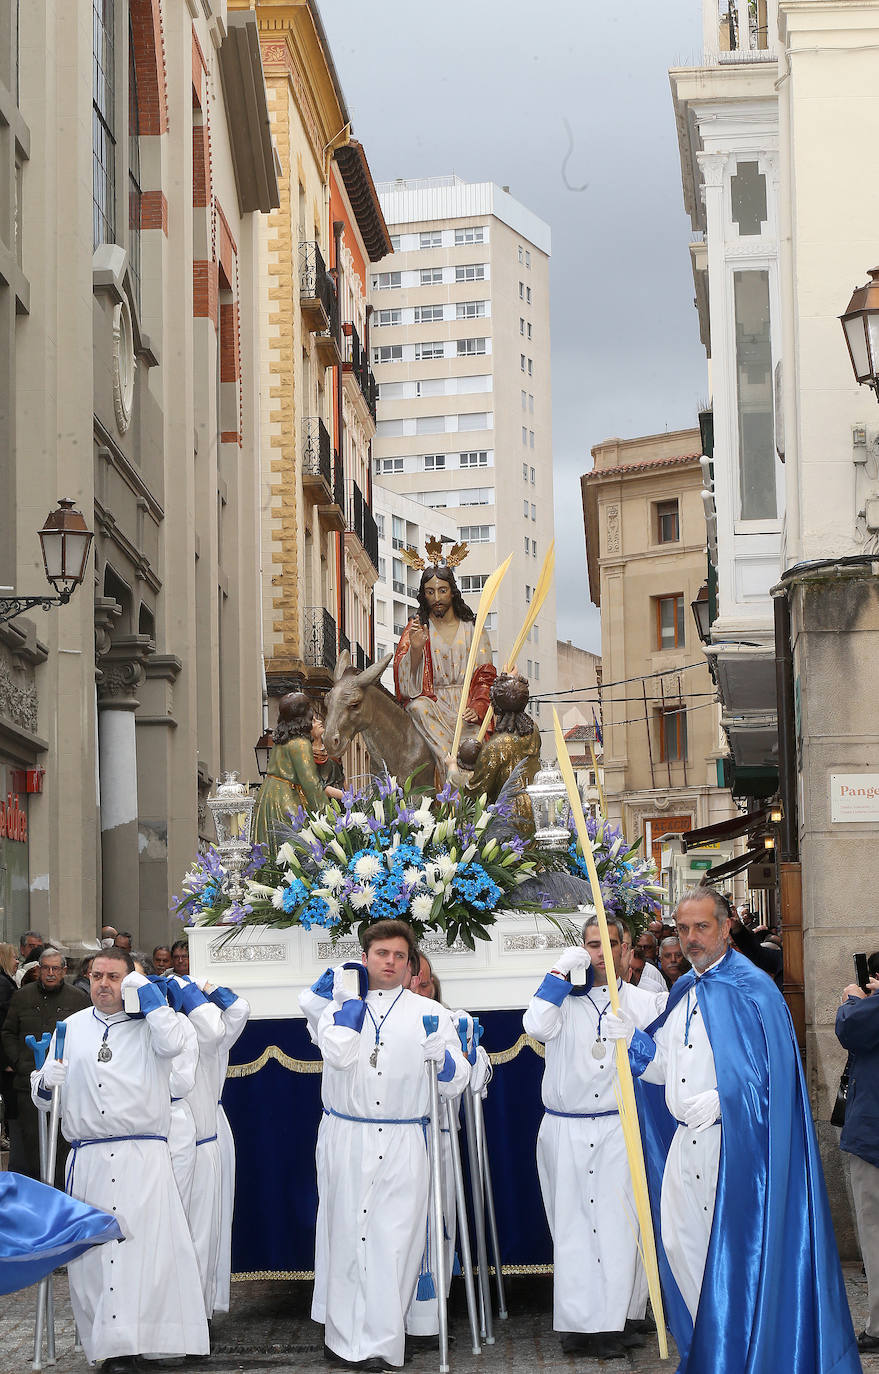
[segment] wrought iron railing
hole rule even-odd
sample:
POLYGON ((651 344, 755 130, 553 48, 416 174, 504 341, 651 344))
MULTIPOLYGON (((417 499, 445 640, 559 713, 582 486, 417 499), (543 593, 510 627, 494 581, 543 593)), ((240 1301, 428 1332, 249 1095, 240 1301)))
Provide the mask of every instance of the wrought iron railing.
POLYGON ((303 657, 307 666, 314 668, 324 668, 331 671, 335 666, 337 658, 337 633, 335 621, 325 607, 306 607, 304 614, 303 657))
POLYGON ((348 485, 347 518, 347 529, 358 537, 374 567, 378 570, 378 532, 376 522, 359 486, 352 480, 348 485))
POLYGON ((343 348, 343 362, 356 378, 374 420, 376 415, 376 383, 369 364, 368 351, 363 347, 357 330, 353 323, 345 323, 344 328, 343 348))
POLYGON ((339 632, 339 654, 346 651, 350 653, 352 646, 349 637, 342 631, 339 632))
POLYGON ((334 477, 332 456, 332 446, 329 433, 320 417, 304 418, 303 425, 303 474, 323 478, 328 488, 332 491, 334 477))
POLYGON ((355 647, 355 665, 359 671, 363 671, 371 665, 372 661, 368 654, 358 642, 355 647))
POLYGON ((299 241, 299 285, 301 302, 318 301, 322 307, 328 323, 328 331, 335 339, 339 337, 338 305, 336 287, 326 268, 319 246, 315 241, 299 241))

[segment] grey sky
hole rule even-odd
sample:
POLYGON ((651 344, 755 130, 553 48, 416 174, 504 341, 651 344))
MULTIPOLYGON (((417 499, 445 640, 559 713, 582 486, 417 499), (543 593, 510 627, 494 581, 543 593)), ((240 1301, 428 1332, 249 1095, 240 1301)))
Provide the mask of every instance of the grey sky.
POLYGON ((579 477, 591 465, 590 446, 609 436, 627 437, 695 425, 698 403, 707 392, 705 356, 699 341, 688 250, 690 227, 683 210, 675 127, 666 68, 693 59, 701 44, 701 0, 663 0, 662 4, 633 6, 580 0, 452 0, 428 7, 409 0, 321 0, 321 11, 357 137, 363 142, 376 180, 455 173, 469 180, 495 180, 549 223, 552 230, 552 366, 559 637, 599 649, 598 611, 589 603, 579 477), (569 142, 565 120, 573 138, 573 151, 561 173, 569 142))

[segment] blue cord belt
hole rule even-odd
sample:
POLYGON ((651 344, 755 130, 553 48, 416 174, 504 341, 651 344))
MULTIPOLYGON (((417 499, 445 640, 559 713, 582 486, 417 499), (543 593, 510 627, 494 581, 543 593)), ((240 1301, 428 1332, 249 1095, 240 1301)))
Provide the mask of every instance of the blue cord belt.
POLYGON ((160 1141, 167 1144, 167 1136, 155 1134, 136 1134, 132 1135, 123 1135, 107 1137, 87 1138, 71 1141, 70 1146, 73 1151, 91 1145, 143 1140, 160 1141))
POLYGON ((217 1135, 216 1133, 210 1136, 195 1140, 196 1147, 204 1144, 212 1142, 217 1140, 217 1135))
POLYGON ((618 1109, 596 1112, 568 1112, 558 1111, 545 1106, 544 1109, 545 1114, 555 1117, 571 1119, 595 1119, 605 1117, 618 1116, 618 1109))
POLYGON ((425 1128, 431 1119, 427 1116, 414 1118, 383 1118, 361 1117, 345 1114, 331 1108, 323 1107, 324 1114, 333 1116, 339 1119, 362 1124, 370 1124, 379 1125, 413 1124, 425 1128))

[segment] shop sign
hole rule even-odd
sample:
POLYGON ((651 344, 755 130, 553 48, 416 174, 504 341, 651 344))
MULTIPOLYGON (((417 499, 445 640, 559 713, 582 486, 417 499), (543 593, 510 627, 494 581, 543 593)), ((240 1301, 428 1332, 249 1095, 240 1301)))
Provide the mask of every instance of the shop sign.
POLYGON ((831 823, 879 822, 879 773, 858 773, 852 774, 830 773, 831 823))
POLYGON ((0 798, 0 839, 26 843, 28 838, 27 827, 27 814, 20 807, 17 795, 8 793, 5 803, 0 798))

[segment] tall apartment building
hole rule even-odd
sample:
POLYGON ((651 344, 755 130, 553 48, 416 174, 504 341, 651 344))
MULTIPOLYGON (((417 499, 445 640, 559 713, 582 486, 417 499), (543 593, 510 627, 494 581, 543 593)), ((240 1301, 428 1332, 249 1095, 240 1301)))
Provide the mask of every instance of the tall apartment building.
MULTIPOLYGON (((513 560, 495 603, 492 639, 498 663, 502 663, 521 627, 553 534, 549 288, 550 228, 506 191, 491 183, 467 183, 454 176, 380 183, 379 197, 394 249, 393 257, 376 265, 370 281, 372 359, 378 386, 378 420, 374 449, 376 482, 455 519, 458 538, 470 544, 471 552, 460 572, 466 596, 475 609, 487 576, 512 552, 513 560)), ((528 675, 533 695, 554 691, 556 684, 555 592, 553 588, 519 657, 519 670, 528 675)), ((533 708, 544 735, 544 747, 551 755, 551 711, 536 700, 533 708)))

